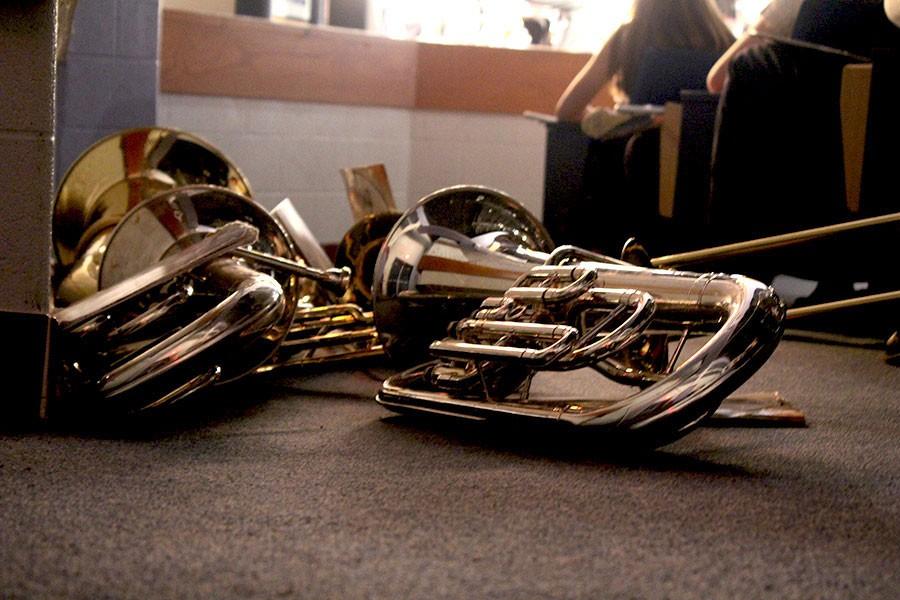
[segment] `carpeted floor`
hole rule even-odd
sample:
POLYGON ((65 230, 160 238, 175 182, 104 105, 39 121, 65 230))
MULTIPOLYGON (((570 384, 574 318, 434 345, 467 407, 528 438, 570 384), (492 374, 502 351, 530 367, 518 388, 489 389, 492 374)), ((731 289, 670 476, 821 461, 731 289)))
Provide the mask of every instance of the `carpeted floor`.
MULTIPOLYGON (((392 416, 371 400, 385 369, 302 376, 296 373, 246 382, 147 421, 0 433, 0 597, 156 598, 160 597, 263 598, 898 598, 900 581, 900 369, 887 366, 877 351, 786 341, 744 390, 776 389, 808 415, 808 429, 701 429, 658 451, 620 455, 583 438, 539 437, 534 433, 392 416)), ((563 376, 546 385, 593 389, 593 383, 563 376)))

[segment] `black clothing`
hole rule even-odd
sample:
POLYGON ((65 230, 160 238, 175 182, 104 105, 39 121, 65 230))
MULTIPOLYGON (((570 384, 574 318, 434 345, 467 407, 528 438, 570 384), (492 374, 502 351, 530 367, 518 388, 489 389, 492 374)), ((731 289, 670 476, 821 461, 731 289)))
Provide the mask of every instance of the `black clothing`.
MULTIPOLYGON (((861 60, 842 54, 775 42, 745 50, 731 62, 728 82, 719 105, 707 217, 720 242, 749 239, 859 218, 846 207, 840 104, 840 96, 843 66, 861 60)), ((733 269, 767 280, 780 272, 819 281, 816 301, 898 288, 898 275, 877 258, 896 246, 897 227, 888 226, 835 237, 748 258, 733 269)), ((900 49, 900 32, 884 15, 882 3, 865 0, 805 0, 793 31, 796 39, 874 58, 873 99, 878 79, 897 80, 882 68, 897 61, 878 63, 885 48, 900 49)), ((896 190, 865 188, 865 171, 861 213, 886 212, 885 195, 896 196, 896 190)), ((857 332, 865 320, 877 331, 889 321, 884 312, 897 309, 875 305, 851 325, 857 332)), ((878 163, 868 145, 865 170, 878 163)), ((828 328, 842 321, 842 315, 836 313, 826 318, 828 328)), ((870 106, 868 138, 872 139, 874 113, 870 106)))

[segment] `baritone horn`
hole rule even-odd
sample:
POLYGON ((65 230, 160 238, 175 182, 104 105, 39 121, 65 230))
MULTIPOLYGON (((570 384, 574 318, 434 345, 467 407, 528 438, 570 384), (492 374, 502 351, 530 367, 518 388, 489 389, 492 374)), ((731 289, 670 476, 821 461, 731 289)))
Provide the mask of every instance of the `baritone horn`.
POLYGON ((243 251, 285 257, 296 254, 291 241, 266 212, 249 198, 250 188, 240 171, 217 150, 192 134, 161 128, 145 128, 120 131, 93 144, 72 166, 61 181, 53 212, 55 321, 53 396, 57 406, 65 410, 65 401, 75 397, 94 400, 124 411, 151 408, 179 400, 209 385, 238 378, 268 359, 288 333, 304 282, 293 272, 253 268, 235 255, 243 251))
POLYGON ((107 401, 126 410, 149 408, 176 401, 206 386, 282 365, 326 360, 316 354, 322 348, 329 359, 380 352, 370 318, 357 309, 333 303, 347 290, 349 269, 310 268, 281 223, 250 198, 250 186, 237 168, 218 150, 194 135, 171 129, 147 128, 122 131, 97 142, 78 159, 63 179, 54 210, 55 275, 58 370, 55 388, 58 396, 87 396, 107 401))
POLYGON ((433 359, 387 379, 377 395, 377 402, 394 411, 448 415, 472 419, 513 419, 589 428, 643 443, 662 444, 682 436, 715 412, 722 400, 746 380, 771 355, 783 332, 784 307, 771 288, 743 276, 643 268, 573 247, 555 248, 540 223, 515 201, 499 191, 477 186, 459 186, 436 191, 405 213, 389 235, 378 257, 374 289, 376 323, 391 353, 423 359, 426 349, 433 359), (575 370, 586 367, 637 389, 623 398, 544 398, 531 395, 531 380, 542 372, 575 370), (690 337, 706 336, 705 342, 690 357, 681 357, 690 337), (445 329, 449 320, 455 321, 448 336, 445 329))

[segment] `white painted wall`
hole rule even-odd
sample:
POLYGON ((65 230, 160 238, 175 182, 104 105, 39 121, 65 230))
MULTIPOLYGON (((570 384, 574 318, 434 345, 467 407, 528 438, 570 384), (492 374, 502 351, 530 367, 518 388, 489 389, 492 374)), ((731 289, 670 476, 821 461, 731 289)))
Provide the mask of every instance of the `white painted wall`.
POLYGON ((480 184, 500 189, 516 199, 540 219, 543 211, 543 192, 546 134, 544 125, 522 116, 458 112, 413 111, 412 115, 410 180, 409 189, 413 201, 439 188, 459 184, 480 184))
POLYGON ((464 183, 489 185, 506 191, 540 217, 542 209, 545 143, 544 125, 518 116, 439 112, 233 98, 162 94, 158 100, 158 125, 184 129, 205 138, 233 160, 249 180, 257 200, 269 208, 285 197, 290 197, 321 243, 336 243, 353 223, 339 171, 343 167, 385 163, 395 198, 401 210, 439 187, 464 183))

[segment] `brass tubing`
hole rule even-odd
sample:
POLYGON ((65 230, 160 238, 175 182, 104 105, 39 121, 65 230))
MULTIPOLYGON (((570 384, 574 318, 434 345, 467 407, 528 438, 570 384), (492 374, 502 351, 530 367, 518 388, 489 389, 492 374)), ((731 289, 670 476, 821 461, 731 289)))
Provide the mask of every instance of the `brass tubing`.
MULTIPOLYGON (((587 360, 593 359, 597 360, 615 350, 621 349, 636 341, 648 326, 655 312, 655 301, 653 295, 647 292, 635 290, 624 290, 618 307, 607 319, 611 318, 620 310, 630 309, 631 313, 627 319, 612 331, 604 332, 598 326, 594 332, 593 341, 582 340, 583 344, 577 342, 570 356, 564 360, 578 366, 584 366, 587 360)), ((606 291, 596 290, 602 294, 609 293, 606 291)))
POLYGON ((560 288, 538 287, 511 287, 503 296, 525 303, 534 303, 538 304, 549 303, 563 303, 574 299, 589 289, 597 278, 596 271, 585 270, 575 281, 560 288))
POLYGON ((293 351, 305 349, 314 349, 323 347, 370 341, 377 341, 377 333, 372 329, 366 329, 361 331, 343 332, 329 333, 314 337, 297 340, 288 339, 282 343, 281 347, 290 349, 293 351))
POLYGON ((200 266, 214 258, 234 250, 237 246, 252 243, 257 239, 258 231, 254 226, 240 222, 232 222, 224 225, 204 239, 183 251, 164 259, 158 263, 145 269, 132 277, 98 292, 55 313, 54 318, 65 331, 75 331, 77 327, 100 315, 104 315, 111 309, 177 276, 200 266))
POLYGON ((310 320, 305 319, 300 322, 295 321, 290 330, 291 334, 295 335, 313 331, 317 331, 323 328, 349 327, 354 326, 367 327, 371 328, 372 323, 371 319, 367 320, 361 320, 349 315, 347 316, 340 316, 310 320))
POLYGON ((281 367, 302 366, 307 367, 328 365, 335 363, 344 363, 349 360, 362 360, 362 359, 379 357, 384 355, 384 351, 381 345, 375 345, 371 347, 354 351, 349 351, 319 356, 305 356, 301 358, 289 359, 274 365, 270 364, 257 369, 256 373, 265 373, 281 367))
POLYGON ((359 306, 354 304, 334 304, 332 305, 318 306, 304 309, 298 312, 295 316, 295 323, 301 320, 323 319, 338 316, 342 317, 347 316, 357 321, 371 322, 372 318, 371 311, 362 311, 359 306))
POLYGON ((658 257, 651 259, 651 264, 655 267, 673 267, 708 260, 737 256, 761 250, 777 248, 795 244, 861 228, 891 223, 900 221, 900 212, 799 231, 692 251, 658 257))
POLYGON ((342 292, 349 284, 350 274, 349 268, 323 270, 309 267, 298 262, 271 255, 245 248, 238 248, 232 253, 236 256, 267 266, 288 271, 298 275, 335 288, 342 292))
MULTIPOLYGON (((250 369, 242 362, 246 347, 235 353, 239 346, 246 346, 246 340, 259 339, 272 328, 284 312, 287 300, 281 286, 271 277, 248 268, 229 259, 220 258, 202 268, 204 276, 215 285, 230 292, 228 296, 207 312, 106 373, 100 378, 97 387, 104 398, 114 398, 161 377, 185 362, 215 347, 221 348, 229 339, 231 352, 222 353, 209 368, 217 367, 216 377, 191 377, 192 381, 207 384, 217 381, 220 375, 224 381, 244 374, 250 369)), ((167 401, 185 396, 189 389, 181 385, 163 398, 167 401)), ((266 354, 270 354, 278 344, 265 344, 266 354)), ((253 361, 255 353, 249 352, 246 356, 253 361)), ((261 362, 267 357, 262 355, 257 362, 261 362)))
POLYGON ((551 362, 560 355, 569 350, 578 333, 573 327, 566 335, 550 345, 541 349, 468 343, 450 339, 433 342, 429 349, 433 355, 449 358, 472 360, 476 359, 485 360, 490 359, 518 361, 533 365, 551 362))
POLYGON ((587 261, 625 265, 630 265, 628 262, 598 253, 592 252, 583 248, 569 245, 558 246, 554 251, 549 254, 544 262, 547 265, 559 265, 568 260, 573 260, 577 262, 587 261))
POLYGON ((471 333, 489 333, 503 335, 512 335, 537 340, 557 340, 569 334, 573 328, 569 326, 509 321, 498 321, 474 319, 465 319, 457 325, 457 334, 464 339, 469 339, 471 333))

